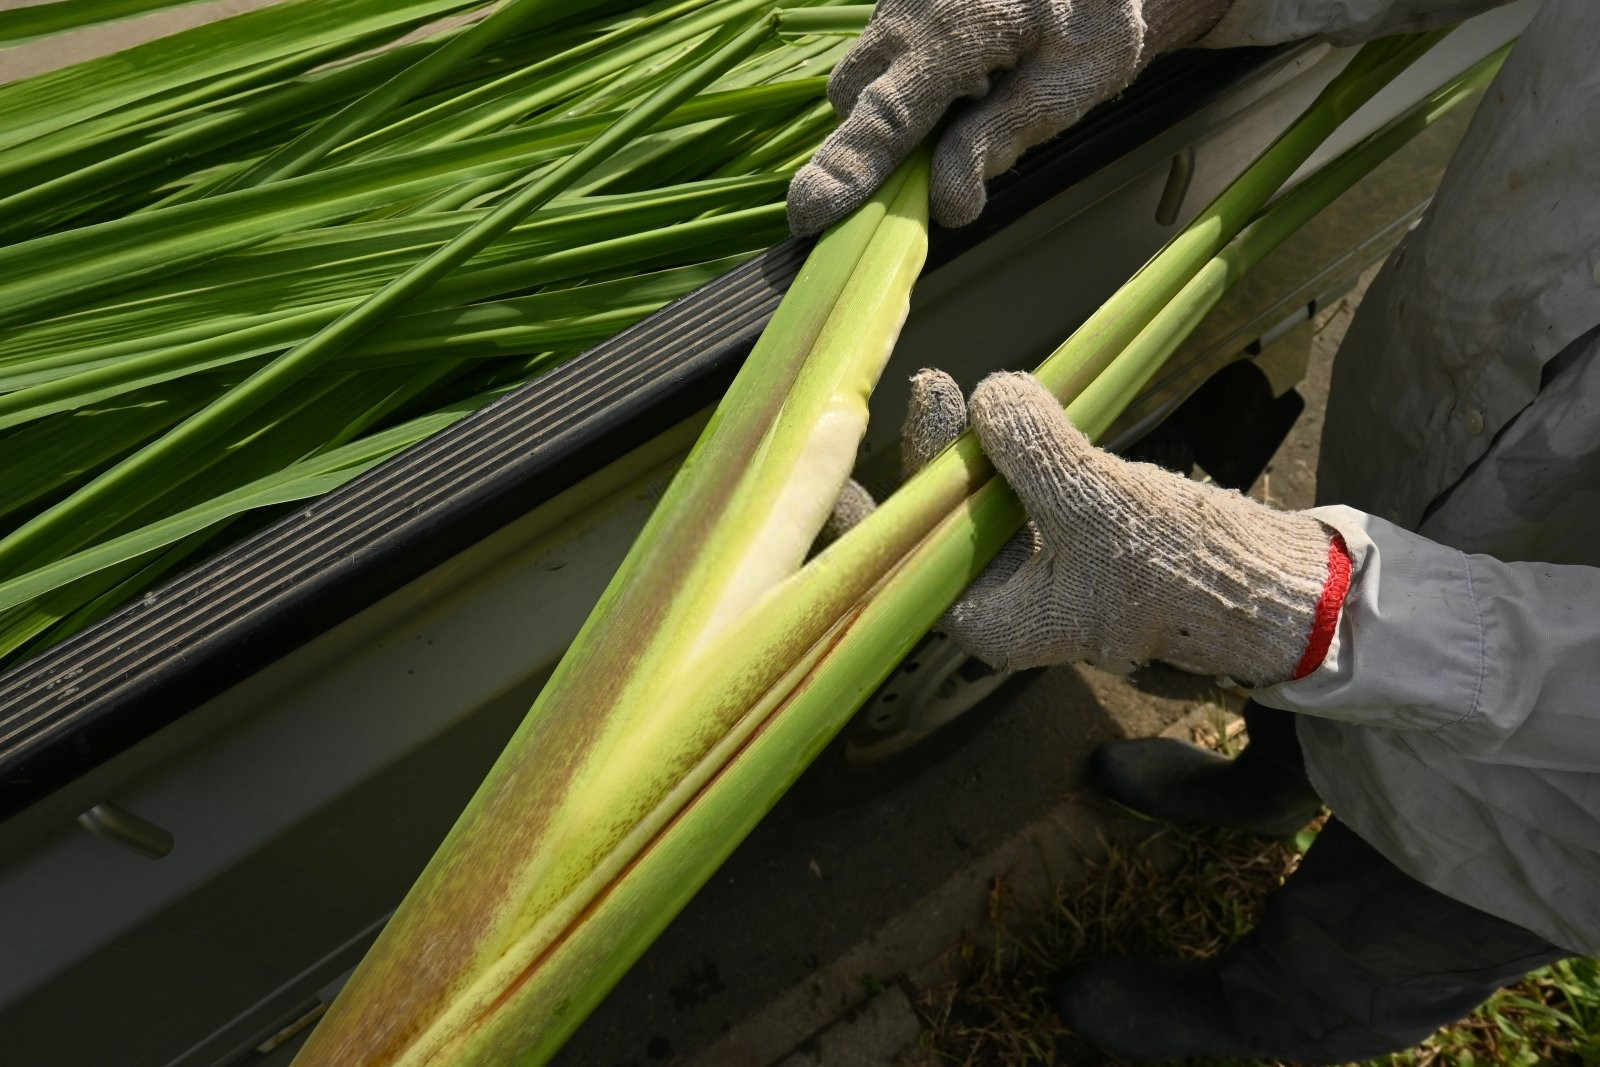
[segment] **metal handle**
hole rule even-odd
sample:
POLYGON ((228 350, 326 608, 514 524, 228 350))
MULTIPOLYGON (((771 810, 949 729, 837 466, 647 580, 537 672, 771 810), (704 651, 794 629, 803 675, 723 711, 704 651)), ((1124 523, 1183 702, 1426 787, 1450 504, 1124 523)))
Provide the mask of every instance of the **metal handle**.
POLYGON ((150 859, 161 859, 171 852, 175 843, 173 835, 165 829, 110 802, 101 802, 78 816, 77 823, 93 835, 128 848, 150 859))

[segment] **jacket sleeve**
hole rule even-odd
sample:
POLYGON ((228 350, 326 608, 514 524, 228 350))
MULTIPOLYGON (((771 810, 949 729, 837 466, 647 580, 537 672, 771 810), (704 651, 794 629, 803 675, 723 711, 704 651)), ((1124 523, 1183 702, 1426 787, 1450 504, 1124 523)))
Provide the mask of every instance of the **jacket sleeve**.
POLYGON ((1509 0, 1235 0, 1223 18, 1198 43, 1199 47, 1220 48, 1277 44, 1311 37, 1324 37, 1344 45, 1393 34, 1443 27, 1502 4, 1509 0))
POLYGON ((1342 506, 1310 511, 1343 536, 1353 561, 1351 582, 1328 654, 1317 669, 1302 679, 1254 691, 1254 699, 1268 706, 1386 729, 1425 731, 1472 759, 1552 770, 1600 771, 1600 575, 1600 568, 1503 562, 1447 548, 1377 518, 1342 506))

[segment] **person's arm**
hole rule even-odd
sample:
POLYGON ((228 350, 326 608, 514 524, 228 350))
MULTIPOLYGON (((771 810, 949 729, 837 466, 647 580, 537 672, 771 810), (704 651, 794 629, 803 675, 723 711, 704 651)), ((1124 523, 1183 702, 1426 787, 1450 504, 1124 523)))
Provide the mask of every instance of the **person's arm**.
POLYGON ((1254 691, 1256 701, 1282 709, 1393 729, 1426 731, 1465 754, 1489 756, 1496 761, 1550 769, 1593 770, 1600 768, 1600 568, 1501 562, 1487 556, 1465 554, 1350 508, 1332 507, 1307 512, 1341 534, 1353 561, 1351 582, 1331 646, 1318 669, 1302 679, 1254 691))
POLYGON ((1217 48, 1276 44, 1312 37, 1323 37, 1338 43, 1352 43, 1394 34, 1440 28, 1506 3, 1510 0, 1234 0, 1226 13, 1206 35, 1196 42, 1198 47, 1217 48))
MULTIPOLYGON (((1097 449, 1069 423, 1059 403, 1029 375, 997 373, 980 384, 969 404, 970 422, 990 459, 1019 497, 1033 522, 943 618, 939 627, 970 652, 1001 669, 1088 661, 1117 670, 1157 658, 1199 673, 1230 675, 1270 706, 1389 730, 1427 732, 1462 752, 1504 763, 1574 770, 1600 770, 1600 568, 1507 563, 1450 549, 1361 512, 1340 507, 1286 513, 1240 495, 1097 449)), ((959 389, 947 376, 924 371, 912 413, 939 399, 944 410, 960 399, 959 389)), ((963 428, 941 417, 940 433, 946 441, 963 428)))

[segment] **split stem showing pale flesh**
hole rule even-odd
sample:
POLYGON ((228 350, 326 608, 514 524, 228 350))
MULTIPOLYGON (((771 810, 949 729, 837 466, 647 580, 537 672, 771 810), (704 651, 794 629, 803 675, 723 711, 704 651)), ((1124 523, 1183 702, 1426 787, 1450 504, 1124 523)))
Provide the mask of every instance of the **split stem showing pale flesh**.
MULTIPOLYGON (((579 969, 545 967, 586 924, 585 915, 607 897, 692 792, 693 775, 749 706, 726 696, 712 705, 700 700, 697 679, 708 659, 725 661, 772 586, 799 567, 848 475, 866 424, 866 402, 898 335, 926 251, 927 157, 919 153, 863 207, 821 239, 601 600, 496 766, 302 1054, 306 1063, 498 1062, 549 1055, 615 980, 653 931, 624 932, 629 950, 587 959, 579 969), (419 970, 416 945, 433 945, 419 970)), ((808 639, 750 664, 732 690, 756 698, 807 652, 808 639)))

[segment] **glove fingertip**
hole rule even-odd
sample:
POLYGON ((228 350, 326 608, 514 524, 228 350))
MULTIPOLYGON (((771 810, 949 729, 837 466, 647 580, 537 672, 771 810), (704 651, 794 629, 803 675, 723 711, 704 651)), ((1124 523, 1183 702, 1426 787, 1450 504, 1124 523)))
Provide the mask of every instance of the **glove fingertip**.
POLYGON ((1021 430, 1047 428, 1071 439, 1087 440, 1069 421, 1061 404, 1033 375, 1021 372, 996 372, 986 377, 973 392, 970 403, 970 422, 988 447, 986 433, 998 441, 1007 439, 1021 430))
POLYGON ((917 372, 911 379, 907 416, 902 431, 902 464, 905 475, 913 474, 964 432, 966 428, 966 404, 964 395, 956 381, 943 371, 926 368, 917 372))
POLYGON ((970 224, 980 216, 986 203, 986 193, 979 162, 964 157, 960 150, 946 151, 947 133, 935 152, 930 177, 930 209, 935 222, 946 228, 957 228, 970 224))
POLYGON ((942 425, 957 425, 954 436, 965 430, 966 416, 966 398, 959 385, 947 372, 934 368, 922 368, 910 378, 910 407, 913 412, 935 414, 942 425))
POLYGON ((872 495, 858 482, 852 478, 846 480, 836 500, 833 508, 818 537, 819 543, 827 545, 841 537, 876 509, 876 502, 872 495))
POLYGON ((842 180, 828 164, 830 146, 824 145, 815 158, 796 172, 789 185, 786 198, 787 217, 792 232, 799 236, 808 236, 818 233, 854 210, 869 198, 875 186, 865 183, 842 180))
POLYGON ((1058 400, 1028 374, 1000 373, 988 376, 973 393, 968 419, 986 454, 1020 498, 1033 520, 1055 528, 1063 502, 1062 480, 1066 472, 1082 468, 1094 447, 1072 426, 1058 400))
POLYGON ((999 427, 1004 415, 1015 410, 1018 404, 1030 402, 1033 398, 1033 390, 1038 385, 1029 374, 1015 371, 996 371, 984 377, 970 395, 970 416, 975 427, 981 422, 999 427))

